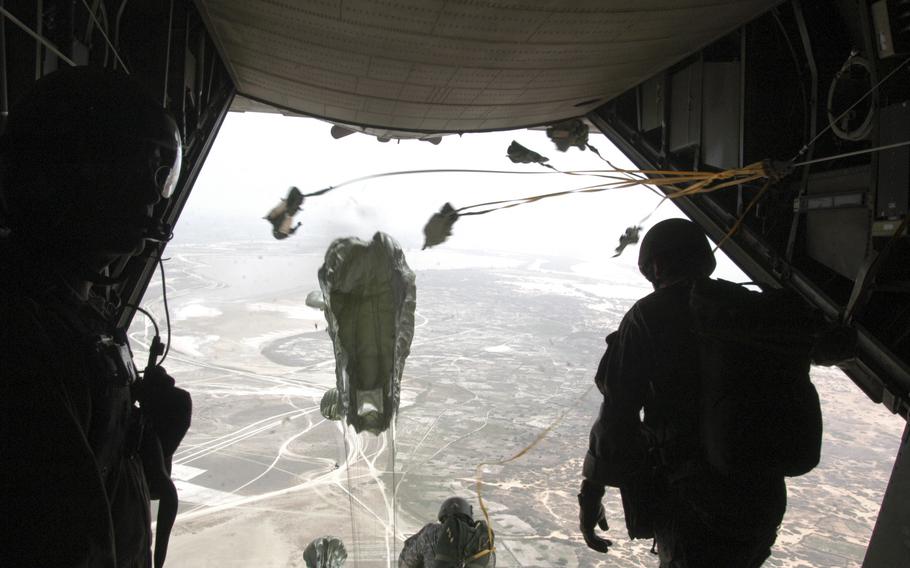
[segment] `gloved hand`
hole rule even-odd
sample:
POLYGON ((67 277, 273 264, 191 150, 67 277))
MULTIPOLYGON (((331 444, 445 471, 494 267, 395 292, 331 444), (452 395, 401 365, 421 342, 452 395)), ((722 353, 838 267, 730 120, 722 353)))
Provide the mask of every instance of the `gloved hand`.
POLYGON ((608 552, 609 547, 613 544, 611 540, 603 538, 595 534, 595 528, 597 527, 606 532, 609 528, 605 515, 605 510, 602 504, 602 500, 604 493, 604 488, 586 479, 582 482, 581 490, 578 496, 580 529, 588 547, 598 552, 604 553, 608 552))

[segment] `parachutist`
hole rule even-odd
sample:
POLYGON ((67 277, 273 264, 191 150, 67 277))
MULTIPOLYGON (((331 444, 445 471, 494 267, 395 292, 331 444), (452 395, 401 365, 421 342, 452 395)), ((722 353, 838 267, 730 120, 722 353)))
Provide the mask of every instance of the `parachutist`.
POLYGON ((423 230, 425 237, 425 241, 422 250, 441 244, 447 240, 452 233, 452 227, 458 218, 458 214, 454 208, 450 203, 445 203, 442 207, 439 212, 433 214, 423 230))
POLYGON ((641 226, 631 226, 626 229, 623 235, 620 236, 619 240, 619 244, 614 251, 613 259, 620 256, 624 249, 629 245, 638 243, 639 239, 639 235, 642 228, 641 226))
POLYGON ((267 220, 273 225, 273 238, 280 240, 285 239, 296 232, 301 225, 301 221, 292 226, 293 218, 300 210, 304 201, 304 197, 297 187, 292 186, 289 190, 288 195, 263 218, 267 220))
MULTIPOLYGON (((742 568, 759 566, 769 556, 787 505, 784 475, 760 458, 796 439, 813 438, 821 448, 821 415, 817 415, 817 428, 791 428, 770 440, 749 438, 751 432, 767 429, 743 426, 741 408, 761 407, 757 420, 769 425, 790 424, 783 399, 752 388, 747 373, 764 366, 775 373, 779 361, 792 359, 795 348, 771 357, 762 351, 761 362, 750 361, 745 365, 728 365, 731 352, 711 353, 705 347, 709 343, 695 332, 701 321, 724 295, 751 294, 737 285, 708 278, 717 265, 704 231, 692 221, 671 218, 653 226, 641 242, 638 262, 641 273, 653 284, 654 292, 635 303, 620 323, 619 330, 607 336, 607 347, 594 379, 604 397, 598 418, 592 427, 579 496, 580 528, 588 547, 605 553, 611 543, 595 531, 608 529, 602 501, 606 485, 620 488, 629 537, 655 540, 661 566, 718 566, 742 568), (727 458, 744 454, 753 460, 746 469, 722 468, 715 455, 727 458), (738 390, 745 404, 731 412, 727 396, 738 390), (780 415, 768 421, 770 413, 764 403, 780 409, 780 415), (715 379, 720 375, 733 381, 726 385, 715 379)), ((758 350, 739 328, 735 345, 738 353, 758 350)), ((786 396, 796 397, 798 381, 787 374, 786 396)), ((811 400, 800 398, 800 407, 811 410, 811 400)), ((704 332, 710 338, 718 333, 719 325, 704 332)), ((743 317, 742 326, 754 325, 754 318, 743 317)), ((804 365, 804 381, 808 383, 808 355, 804 365)), ((801 452, 799 458, 812 460, 812 452, 801 452)))
POLYGON ((467 568, 495 568, 496 560, 493 532, 484 520, 474 521, 472 507, 468 501, 460 497, 450 497, 443 502, 437 516, 439 523, 429 523, 405 541, 399 557, 398 568, 428 568, 446 566, 461 566, 467 568))

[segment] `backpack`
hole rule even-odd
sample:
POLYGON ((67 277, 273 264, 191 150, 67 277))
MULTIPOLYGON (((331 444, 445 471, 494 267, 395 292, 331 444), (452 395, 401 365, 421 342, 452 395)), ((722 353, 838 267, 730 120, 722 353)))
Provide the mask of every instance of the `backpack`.
POLYGON ((491 561, 493 554, 493 548, 486 524, 481 521, 473 523, 454 515, 447 518, 443 523, 437 539, 435 551, 435 568, 481 568, 494 565, 491 561))
POLYGON ((822 419, 818 394, 809 377, 810 357, 814 335, 820 325, 820 318, 793 293, 782 290, 754 292, 735 284, 721 280, 702 279, 694 283, 690 295, 690 306, 697 340, 700 380, 700 438, 707 462, 724 475, 740 473, 774 476, 799 476, 811 471, 819 462, 822 436, 822 419))

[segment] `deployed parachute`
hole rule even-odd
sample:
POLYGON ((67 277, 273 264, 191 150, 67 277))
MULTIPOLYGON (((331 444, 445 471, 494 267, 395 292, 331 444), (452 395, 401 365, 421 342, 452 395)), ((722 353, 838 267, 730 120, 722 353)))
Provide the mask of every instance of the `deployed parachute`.
POLYGON ((514 141, 513 140, 507 150, 507 157, 514 163, 536 163, 543 164, 549 160, 549 159, 532 150, 529 149, 514 141))
POLYGON ((559 151, 565 152, 571 147, 576 147, 584 151, 588 146, 589 127, 579 119, 569 119, 549 126, 546 131, 547 136, 553 141, 559 151))
POLYGON ((458 213, 450 203, 445 203, 439 212, 433 214, 423 230, 425 237, 425 241, 422 248, 425 249, 445 242, 452 233, 452 228, 455 222, 458 218, 458 213))
POLYGON ((344 544, 339 538, 330 536, 325 536, 313 540, 304 550, 303 557, 307 568, 342 568, 347 558, 347 553, 344 544))
POLYGON ((336 383, 341 413, 357 433, 364 430, 377 434, 386 430, 394 417, 399 403, 400 381, 413 336, 416 301, 415 276, 408 266, 401 248, 390 236, 378 231, 370 243, 357 238, 337 239, 330 245, 318 275, 326 306, 325 310, 329 334, 333 341, 336 363, 336 383))
POLYGON ((292 186, 289 190, 288 195, 263 218, 267 220, 273 225, 273 236, 277 239, 282 240, 295 233, 297 229, 301 224, 300 221, 292 227, 293 218, 299 211, 304 201, 304 197, 297 187, 292 186))

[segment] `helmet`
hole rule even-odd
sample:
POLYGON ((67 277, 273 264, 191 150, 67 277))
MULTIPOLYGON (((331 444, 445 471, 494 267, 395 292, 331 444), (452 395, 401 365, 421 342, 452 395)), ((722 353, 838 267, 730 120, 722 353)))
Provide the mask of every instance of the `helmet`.
POLYGON ((668 265, 677 266, 681 272, 696 274, 702 272, 708 275, 715 269, 716 262, 704 232, 696 223, 686 219, 675 218, 662 221, 654 225, 643 238, 639 250, 638 266, 642 274, 651 282, 655 282, 652 263, 656 259, 663 259, 668 265))
POLYGON ((12 108, 0 142, 0 156, 5 224, 26 243, 53 244, 59 249, 130 253, 142 243, 152 224, 152 207, 163 197, 169 197, 178 181, 182 151, 180 136, 175 122, 143 88, 125 75, 110 70, 93 67, 71 67, 56 71, 37 81, 23 99, 12 108))
POLYGON ((440 507, 438 515, 438 520, 441 522, 447 518, 454 515, 461 515, 467 517, 473 521, 473 510, 468 501, 460 497, 450 497, 444 501, 440 507))

